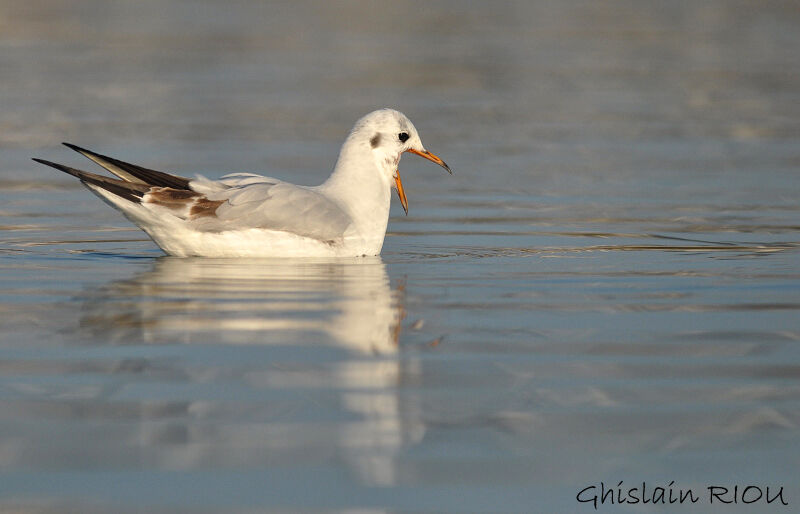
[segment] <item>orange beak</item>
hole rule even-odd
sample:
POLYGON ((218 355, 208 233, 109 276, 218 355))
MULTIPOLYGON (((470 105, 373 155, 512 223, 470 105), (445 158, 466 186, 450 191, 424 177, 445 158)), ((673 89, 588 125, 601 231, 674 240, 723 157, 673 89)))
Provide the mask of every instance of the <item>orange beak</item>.
POLYGON ((403 189, 402 182, 400 177, 399 170, 396 170, 395 175, 396 189, 402 205, 407 216, 408 213, 408 204, 406 196, 403 189))
POLYGON ((408 149, 407 152, 415 154, 420 156, 437 164, 445 169, 448 173, 452 175, 452 172, 449 167, 442 159, 430 152, 426 151, 420 151, 413 149, 408 149))
MULTIPOLYGON (((418 155, 443 167, 446 171, 452 175, 452 172, 447 164, 440 158, 431 152, 425 151, 420 151, 413 149, 408 149, 407 152, 418 155)), ((397 192, 406 215, 408 214, 408 203, 402 184, 398 169, 395 174, 395 180, 397 192)))

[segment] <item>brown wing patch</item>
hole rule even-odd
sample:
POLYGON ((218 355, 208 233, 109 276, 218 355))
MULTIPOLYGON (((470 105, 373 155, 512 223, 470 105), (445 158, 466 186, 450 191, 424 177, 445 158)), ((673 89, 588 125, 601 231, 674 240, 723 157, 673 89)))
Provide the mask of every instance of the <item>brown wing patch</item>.
POLYGON ((171 209, 183 212, 185 216, 193 218, 215 215, 217 209, 225 200, 217 201, 209 200, 201 193, 189 190, 180 190, 163 187, 152 187, 142 200, 146 203, 150 203, 171 209))
POLYGON ((218 207, 225 202, 224 200, 214 201, 203 197, 196 200, 196 201, 190 210, 190 217, 205 217, 214 216, 218 207))
POLYGON ((196 199, 203 196, 202 194, 188 190, 179 190, 163 187, 153 187, 148 192, 144 200, 147 203, 152 203, 171 208, 175 208, 185 206, 192 203, 196 199))

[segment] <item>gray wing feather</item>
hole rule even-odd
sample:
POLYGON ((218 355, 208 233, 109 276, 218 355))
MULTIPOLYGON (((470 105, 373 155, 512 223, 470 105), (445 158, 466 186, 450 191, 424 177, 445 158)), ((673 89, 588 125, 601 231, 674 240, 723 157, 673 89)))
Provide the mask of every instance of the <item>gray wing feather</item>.
POLYGON ((257 228, 289 232, 324 241, 331 241, 340 239, 351 222, 350 218, 338 205, 312 189, 283 182, 267 177, 239 174, 235 176, 225 176, 221 181, 230 187, 220 191, 209 191, 207 198, 213 201, 225 200, 216 210, 215 216, 203 217, 190 221, 198 230, 215 231, 222 231, 234 229, 257 228))

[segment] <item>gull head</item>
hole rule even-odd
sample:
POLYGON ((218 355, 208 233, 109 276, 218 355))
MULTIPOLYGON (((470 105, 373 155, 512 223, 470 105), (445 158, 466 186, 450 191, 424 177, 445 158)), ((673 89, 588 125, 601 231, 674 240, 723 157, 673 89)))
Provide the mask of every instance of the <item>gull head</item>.
POLYGON ((406 152, 416 154, 441 166, 451 174, 451 170, 445 162, 437 156, 426 150, 414 125, 404 114, 396 110, 386 108, 371 112, 357 121, 350 135, 350 139, 359 146, 367 149, 371 153, 378 171, 388 183, 393 184, 397 192, 405 212, 408 213, 408 204, 398 169, 398 165, 402 154, 406 152))

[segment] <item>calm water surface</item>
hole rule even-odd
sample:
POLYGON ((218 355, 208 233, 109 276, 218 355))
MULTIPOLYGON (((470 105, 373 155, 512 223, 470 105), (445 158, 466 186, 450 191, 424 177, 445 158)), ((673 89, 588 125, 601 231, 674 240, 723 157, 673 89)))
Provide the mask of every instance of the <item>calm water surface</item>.
MULTIPOLYGON (((790 510, 800 504, 800 174, 800 12, 792 2, 616 2, 466 4, 458 2, 255 5, 242 2, 0 2, 0 510, 14 512, 593 512, 574 498, 586 486, 642 483, 697 490, 701 503, 671 509, 709 511, 707 485, 757 485, 783 489, 790 510), (92 164, 58 144, 62 139, 143 165, 187 175, 256 171, 304 184, 320 183, 331 170, 339 145, 356 118, 381 105, 397 106, 413 119, 427 147, 451 163, 455 176, 410 155, 401 164, 411 208, 407 218, 395 201, 381 258, 323 261, 174 259, 165 256, 140 232, 73 181, 29 161, 32 155, 90 169, 92 164)), ((761 502, 751 512, 775 511, 761 502)))

